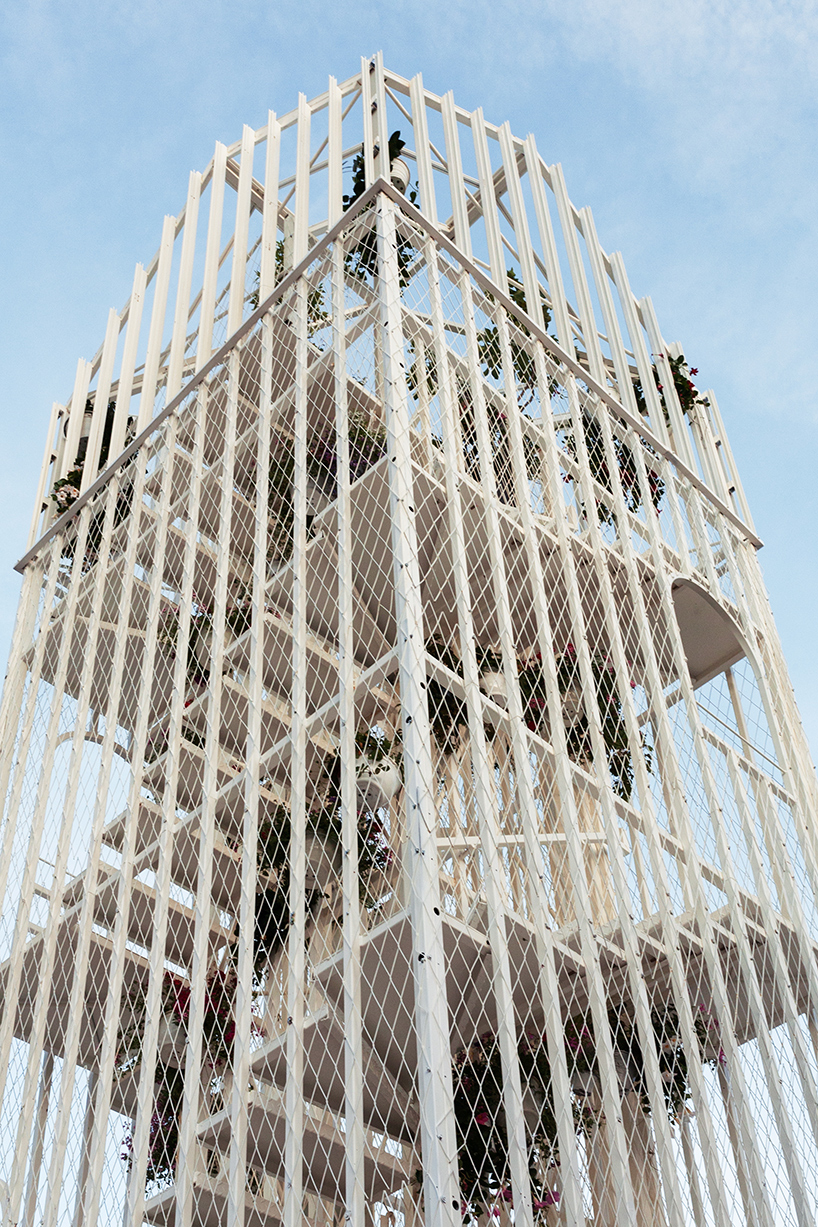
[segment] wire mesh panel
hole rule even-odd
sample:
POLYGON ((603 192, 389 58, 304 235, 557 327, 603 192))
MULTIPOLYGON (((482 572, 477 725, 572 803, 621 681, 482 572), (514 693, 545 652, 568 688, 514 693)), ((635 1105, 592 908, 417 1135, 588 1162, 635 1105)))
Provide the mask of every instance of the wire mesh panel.
MULTIPOLYGON (((210 185, 210 230, 200 299, 180 309, 165 350, 158 325, 138 374, 151 406, 129 416, 126 362, 109 413, 75 415, 53 485, 45 535, 30 553, 4 697, 0 1060, 2 1213, 7 1224, 453 1224, 808 1227, 818 1215, 815 787, 751 542, 717 451, 721 421, 678 350, 661 346, 648 300, 634 304, 619 258, 602 254, 588 212, 573 213, 557 167, 544 174, 532 148, 439 100, 452 220, 444 225, 429 96, 407 82, 416 149, 365 122, 350 193, 341 202, 341 123, 360 100, 366 117, 401 99, 401 84, 374 61, 354 84, 298 108, 292 214, 278 167, 287 134, 270 115, 264 185, 254 178, 253 131, 189 188, 179 287, 190 297, 199 191, 210 185), (308 151, 325 106, 329 219, 310 225, 308 151), (225 183, 236 191, 231 279, 219 236, 225 183), (562 224, 561 272, 546 186, 562 224)), ((93 375, 99 405, 112 393, 114 340, 93 375)), ((152 277, 166 296, 172 225, 152 277)))

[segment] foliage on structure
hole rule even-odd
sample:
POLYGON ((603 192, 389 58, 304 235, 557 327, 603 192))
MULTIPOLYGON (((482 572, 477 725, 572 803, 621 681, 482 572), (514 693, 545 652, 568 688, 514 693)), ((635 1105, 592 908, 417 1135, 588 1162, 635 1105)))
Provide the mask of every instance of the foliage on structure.
MULTIPOLYGON (((563 1045, 571 1097, 569 1105, 555 1104, 547 1033, 528 1029, 519 1040, 517 1053, 525 1119, 530 1192, 537 1221, 544 1222, 547 1209, 560 1203, 556 1177, 560 1165, 558 1109, 569 1107, 575 1132, 590 1139, 605 1120, 602 1104, 602 1082, 594 1027, 588 1014, 567 1019, 563 1028, 563 1045)), ((511 1175, 500 1042, 494 1031, 487 1031, 453 1055, 452 1074, 462 1216, 465 1223, 476 1224, 484 1215, 490 1222, 499 1201, 512 1205, 511 1175)), ((692 1099, 688 1054, 682 1041, 680 1020, 672 1001, 652 1010, 650 1020, 666 1110, 671 1123, 678 1123, 692 1099)), ((642 1112, 651 1113, 643 1055, 631 1005, 624 1002, 608 1011, 609 1039, 619 1082, 618 1095, 636 1093, 642 1112)), ((703 1004, 692 1015, 698 1053, 693 1058, 715 1064, 725 1059, 718 1043, 718 1024, 703 1004)))
MULTIPOLYGON (((689 368, 683 353, 674 358, 667 354, 667 361, 671 371, 674 386, 682 412, 689 420, 693 419, 697 407, 704 408, 709 407, 710 402, 700 394, 693 381, 693 376, 698 375, 698 368, 689 368)), ((651 368, 666 423, 671 423, 664 390, 656 365, 651 368)), ((632 382, 638 409, 643 416, 650 416, 641 380, 637 378, 632 382)))

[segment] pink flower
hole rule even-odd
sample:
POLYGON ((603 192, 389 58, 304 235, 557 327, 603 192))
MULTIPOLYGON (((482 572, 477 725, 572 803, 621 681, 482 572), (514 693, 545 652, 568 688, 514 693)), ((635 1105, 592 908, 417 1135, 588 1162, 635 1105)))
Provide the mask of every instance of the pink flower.
POLYGON ((491 1122, 488 1112, 483 1110, 475 1114, 475 1123, 484 1127, 489 1126, 491 1122))

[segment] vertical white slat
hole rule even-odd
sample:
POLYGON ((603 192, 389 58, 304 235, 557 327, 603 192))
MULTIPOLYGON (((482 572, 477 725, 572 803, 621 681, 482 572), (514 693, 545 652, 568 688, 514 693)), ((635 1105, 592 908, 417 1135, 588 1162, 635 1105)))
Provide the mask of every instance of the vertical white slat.
POLYGON ((66 441, 61 470, 57 476, 61 478, 73 470, 78 450, 91 375, 91 364, 81 358, 77 365, 74 386, 68 408, 68 419, 65 427, 66 441))
POLYGON ((333 353, 337 449, 338 631, 343 875, 343 953, 345 1208, 349 1224, 364 1224, 366 1199, 364 1172, 366 1138, 363 1089, 363 1012, 361 982, 361 950, 362 926, 359 887, 357 809, 355 772, 356 742, 354 631, 355 606, 354 602, 352 506, 350 491, 349 430, 347 389, 343 239, 336 241, 332 254, 333 353))
MULTIPOLYGON (((199 1079, 203 1064, 202 1025, 206 1002, 206 979, 211 950, 212 898, 220 742, 224 705, 224 676, 225 620, 230 574, 230 553, 233 536, 234 485, 241 349, 233 348, 226 360, 226 405, 223 422, 223 443, 218 481, 219 512, 208 687, 197 883, 195 909, 194 946, 191 973, 191 1008, 188 1034, 191 1069, 185 1071, 184 1136, 180 1143, 185 1160, 186 1175, 185 1192, 192 1193, 190 1168, 196 1165, 196 1119, 199 1100, 199 1079)), ((197 424, 197 449, 194 455, 196 487, 192 494, 196 516, 201 518, 205 492, 201 458, 207 419, 201 405, 196 408, 202 415, 197 424)), ((196 526, 193 522, 186 542, 183 602, 186 606, 193 597, 196 581, 196 526)), ((183 1194, 177 1193, 176 1223, 187 1223, 187 1213, 195 1223, 201 1210, 186 1199, 182 1213, 183 1194)), ((242 1211, 244 1203, 243 1186, 238 1200, 234 1180, 228 1187, 228 1219, 242 1211)), ((240 1089, 245 1113, 247 1082, 240 1089)))
POLYGON ((53 459, 55 455, 55 436, 58 424, 63 412, 63 406, 53 401, 46 437, 43 459, 39 476, 32 517, 27 543, 27 549, 31 549, 37 539, 39 534, 38 530, 43 512, 43 504, 46 498, 46 491, 53 459))
POLYGON ((254 941, 255 908, 257 881, 257 849, 260 808, 261 753, 263 737, 265 641, 265 592, 268 533, 268 492, 265 477, 269 472, 272 406, 273 328, 269 313, 261 323, 261 365, 259 395, 258 431, 256 441, 256 474, 251 591, 251 617, 249 651, 247 730, 245 746, 244 809, 240 893, 238 912, 239 924, 233 1083, 228 1181, 231 1193, 228 1209, 228 1224, 232 1227, 242 1227, 244 1217, 248 1156, 248 1119, 246 1090, 250 1083, 254 965, 254 941))
MULTIPOLYGON (((6 694, 24 699, 17 730, 19 738, 9 737, 1 745, 3 795, 9 797, 0 855, 0 900, 5 901, 10 872, 14 859, 21 800, 37 711, 38 691, 48 639, 48 629, 53 611, 61 550, 65 540, 63 534, 58 534, 38 558, 31 564, 24 579, 23 594, 27 599, 27 610, 19 615, 15 630, 19 638, 21 667, 17 673, 13 689, 8 683, 4 686, 3 703, 7 704, 6 694), (23 690, 27 666, 31 681, 26 691, 23 690)), ((10 974, 4 983, 4 1002, 11 1002, 14 996, 10 974)), ((1 1104, 7 1068, 0 1067, 0 1100, 1 1104)), ((16 1007, 10 1005, 4 1007, 4 1015, 16 1007)), ((6 726, 10 725, 10 713, 6 717, 6 726)))
POLYGON ((693 451, 689 431, 681 410, 666 352, 666 345, 661 335, 651 299, 647 296, 638 303, 663 388, 664 398, 669 417, 673 448, 688 468, 696 472, 698 467, 693 451))
POLYGON ((191 172, 184 215, 184 229, 181 253, 173 332, 168 361, 167 392, 167 402, 173 399, 181 388, 183 366, 187 342, 187 332, 190 307, 190 299, 202 178, 200 172, 191 172))
POLYGON ((212 350, 214 319, 219 270, 227 153, 227 148, 220 142, 216 142, 211 180, 209 215, 197 344, 196 365, 197 372, 209 360, 212 350))
POLYGON ((84 1218, 83 1209, 88 1176, 88 1160, 90 1152, 90 1141, 93 1128, 95 1099, 98 1076, 96 1071, 90 1071, 87 1080, 87 1088, 85 1094, 85 1109, 80 1146, 80 1157, 76 1193, 74 1199, 74 1209, 72 1221, 72 1227, 84 1227, 84 1218))
POLYGON ((106 331, 94 400, 94 409, 84 465, 81 487, 82 494, 98 475, 100 449, 106 421, 108 402, 120 330, 120 317, 112 308, 109 313, 106 331))
POLYGON ((419 72, 412 80, 410 86, 410 95, 420 201, 420 209, 433 225, 437 225, 437 215, 426 105, 426 97, 421 75, 419 72))
MULTIPOLYGON (((155 1079, 158 1054, 165 961, 168 948, 171 874, 175 838, 177 782, 180 768, 182 715, 184 708, 187 656, 186 649, 188 605, 180 612, 169 719, 167 756, 164 772, 157 856, 154 869, 155 877, 152 929, 149 956, 149 975, 132 1151, 124 1221, 127 1227, 141 1227, 144 1211, 146 1174, 155 1102, 155 1079)), ((153 543, 156 571, 161 575, 169 544, 175 471, 179 459, 175 443, 180 416, 174 412, 163 426, 165 463, 161 478, 161 489, 155 512, 153 543)), ((158 603, 161 599, 161 587, 157 593, 152 576, 146 651, 158 622, 158 603)), ((158 640, 154 638, 151 659, 156 659, 158 640)), ((138 728, 134 742, 140 747, 142 730, 138 728)), ((150 704, 149 691, 142 701, 150 704)))
POLYGON ((376 127, 373 105, 377 105, 375 86, 375 75, 376 67, 374 61, 362 56, 361 61, 361 98, 363 137, 363 150, 366 187, 370 187, 375 178, 374 163, 374 150, 376 127))
POLYGON ((500 145, 505 173, 507 192, 513 218, 517 252, 520 260, 522 281, 525 289, 528 313, 538 326, 542 326, 542 314, 540 308, 540 291, 532 244, 518 168, 517 156, 509 123, 505 122, 500 129, 500 145))
POLYGON ((227 338, 231 337, 242 322, 245 298, 245 281, 253 173, 253 159, 255 144, 254 130, 245 124, 243 129, 237 192, 232 264, 227 322, 227 338))
POLYGON ((459 139, 459 133, 453 94, 450 92, 441 99, 441 110, 443 123, 447 165, 454 223, 454 242, 467 258, 471 258, 471 240, 466 201, 465 184, 463 178, 462 160, 459 139))
POLYGON ((671 446, 667 425, 653 374, 653 370, 645 341, 645 334, 639 320, 636 301, 632 293, 621 253, 615 251, 610 257, 612 276, 618 292, 621 308, 635 360, 652 430, 664 444, 671 446))
MULTIPOLYGON (((191 990, 184 1093, 179 1132, 181 1154, 191 1157, 178 1169, 175 1190, 175 1223, 181 1227, 189 1227, 196 1218, 193 1204, 196 1145, 196 1131, 200 1110, 203 1051, 202 1023, 208 955, 215 831, 217 756, 212 728, 216 710, 210 696, 204 744, 211 747, 211 753, 206 757, 202 785, 203 802, 200 812, 194 911, 195 915, 191 967, 191 990)), ((190 609, 193 599, 197 565, 196 554, 203 499, 205 437, 209 416, 210 385, 205 382, 197 388, 194 414, 190 484, 188 496, 177 649, 179 655, 186 659, 190 634, 190 609)))
MULTIPOLYGON (((27 566, 23 576, 19 601, 12 634, 9 656, 0 703, 0 795, 6 796, 10 769, 18 750, 17 739, 18 723, 24 719, 22 708, 25 679, 29 665, 34 666, 28 658, 28 648, 31 643, 38 612, 39 597, 42 586, 42 563, 35 558, 27 566)), ((12 843, 16 826, 16 813, 9 809, 0 846, 0 902, 5 898, 5 885, 8 865, 4 858, 5 839, 10 836, 12 843)))
POLYGON ((293 249, 293 267, 307 255, 308 245, 310 175, 309 157, 310 149, 311 115, 308 102, 304 94, 299 94, 296 158, 296 173, 294 206, 293 249))
POLYGON ((290 793, 291 802, 290 893, 291 924, 288 945, 288 959, 286 1057, 284 1175, 284 1227, 302 1227, 304 1108, 303 1090, 306 953, 306 880, 307 662, 307 481, 308 381, 307 282, 302 276, 295 287, 295 317, 296 325, 294 489, 292 580, 293 653, 291 678, 290 793))
MULTIPOLYGON (((722 463, 729 472, 729 476, 742 517, 751 531, 755 533, 754 523, 745 495, 739 474, 715 395, 712 390, 707 390, 706 397, 710 403, 710 409, 723 453, 722 463)), ((732 503, 728 490, 728 506, 732 503)))
POLYGON ((452 1203, 459 1199, 444 950, 437 865, 436 826, 428 712, 425 687, 425 655, 405 376, 403 368, 403 337, 394 209, 390 198, 381 195, 377 212, 381 311, 385 378, 392 551, 393 555, 404 762, 408 868, 415 976, 415 1017, 420 1134, 423 1168, 425 1215, 427 1227, 449 1227, 461 1220, 452 1203))
POLYGON ((279 212, 278 191, 280 156, 281 130, 275 114, 271 109, 268 113, 261 247, 259 283, 259 305, 265 300, 275 287, 277 275, 276 264, 276 251, 278 236, 278 216, 279 212))
POLYGON ((43 1055, 37 1098, 35 1132, 32 1154, 30 1160, 23 1205, 24 1223, 33 1224, 35 1219, 47 1123, 48 1119, 51 1089, 54 1067, 54 1054, 46 1050, 43 1055))
POLYGON ((542 171, 541 163, 533 134, 526 139, 526 163, 543 254, 553 317, 559 343, 567 353, 574 355, 574 343, 561 269, 542 171))
POLYGON ((561 165, 557 164, 551 169, 552 184, 560 218, 564 245, 567 253, 577 307, 591 375, 602 387, 607 387, 607 380, 598 336, 597 327, 574 220, 573 209, 567 193, 561 165))
POLYGON ((335 77, 330 76, 328 87, 328 183, 327 224, 330 229, 343 214, 343 145, 342 96, 335 77))
POLYGON ((111 459, 116 458, 124 448, 127 431, 127 422, 130 415, 130 409, 147 279, 145 269, 139 263, 135 270, 133 286, 130 299, 126 334, 123 350, 118 383, 114 421, 109 455, 111 459))
POLYGON ((505 260, 503 250, 486 129, 482 109, 478 108, 472 115, 472 129, 480 188, 480 195, 492 280, 507 294, 508 288, 505 260))
POLYGON ((724 455, 717 441, 718 430, 713 412, 712 390, 705 390, 702 394, 702 399, 708 403, 704 405, 698 405, 696 411, 702 426, 712 480, 712 488, 717 495, 728 506, 733 506, 724 455))
MULTIPOLYGON (((152 670, 146 669, 139 680, 130 746, 132 770, 116 892, 116 901, 100 1052, 93 1110, 93 1121, 88 1152, 88 1174, 83 1205, 79 1212, 90 1225, 99 1221, 115 1063, 124 971, 128 956, 129 928, 135 876, 146 745, 153 677, 152 670)), ((127 624, 133 616, 132 607, 136 586, 136 563, 141 531, 152 519, 143 509, 147 469, 145 459, 149 443, 136 454, 127 478, 133 489, 131 514, 135 525, 125 539, 119 605, 119 619, 127 624)), ((148 579, 147 608, 143 644, 144 660, 152 662, 156 656, 164 574, 164 557, 155 555, 148 579)), ((130 635, 120 634, 115 639, 106 720, 115 726, 119 718, 123 681, 128 663, 130 635)), ((167 491, 167 470, 163 470, 160 479, 167 491)))
POLYGON ((374 58, 375 72, 370 74, 370 84, 374 101, 373 124, 374 145, 373 150, 373 179, 381 177, 390 183, 391 179, 390 172, 391 168, 388 150, 389 133, 388 129, 382 52, 378 51, 374 58))
POLYGON ((165 323, 168 291, 170 282, 175 230, 175 217, 165 216, 156 274, 154 282, 154 293, 138 415, 137 430, 142 431, 152 419, 157 383, 165 323))

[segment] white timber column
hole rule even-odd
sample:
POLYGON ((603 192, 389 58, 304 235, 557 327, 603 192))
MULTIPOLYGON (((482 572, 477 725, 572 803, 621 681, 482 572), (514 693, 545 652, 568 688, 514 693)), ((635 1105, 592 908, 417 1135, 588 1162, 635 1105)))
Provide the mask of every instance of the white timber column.
MULTIPOLYGON (((209 949, 210 906, 215 835, 215 786, 217 764, 212 754, 206 758, 198 851, 193 948, 191 964, 191 992, 184 1094, 179 1131, 180 1151, 192 1160, 196 1152, 196 1129, 199 1115, 203 1040, 204 987, 209 949)), ((186 664, 190 634, 190 618, 195 579, 197 543, 201 513, 206 426, 212 392, 207 382, 203 382, 196 391, 193 413, 190 486, 187 497, 183 570, 180 592, 177 656, 186 664)), ((193 1220, 193 1193, 194 1161, 179 1164, 175 1192, 175 1222, 183 1227, 193 1220)), ((212 748, 215 743, 211 727, 214 709, 212 698, 208 708, 207 737, 212 748)))
POLYGON ((30 1160, 24 1200, 23 1223, 30 1226, 34 1224, 42 1163, 46 1128, 49 1110, 50 1096, 54 1067, 54 1057, 50 1051, 44 1051, 37 1098, 36 1119, 36 1130, 33 1149, 30 1160))
POLYGON ((359 886, 356 785, 354 617, 352 505, 350 491, 349 433, 344 302, 344 247, 342 238, 336 241, 332 254, 332 308, 337 450, 338 614, 339 688, 343 870, 343 979, 345 1127, 345 1216, 350 1227, 365 1227, 366 1201, 364 1181, 365 1129, 363 1089, 363 1040, 361 983, 361 910, 359 886))
POLYGON ((430 735, 425 686, 425 654, 410 446, 410 435, 403 354, 403 338, 394 205, 386 195, 378 197, 377 216, 382 345, 384 370, 391 527, 394 572, 405 784, 408 872, 412 929, 419 1109, 425 1216, 428 1227, 448 1227, 461 1223, 442 923, 440 905, 430 735))
MULTIPOLYGON (((284 1227, 303 1227, 303 1141, 305 1120, 304 1079, 304 1025, 306 1006, 306 857, 307 635, 307 436, 308 364, 307 283, 303 275, 294 286, 295 358, 295 384, 292 591, 293 646, 291 684, 290 790, 291 812, 290 889, 291 926, 289 931, 287 998, 284 1175, 284 1227)), ((303 123, 299 121, 299 142, 303 137, 303 123)))

